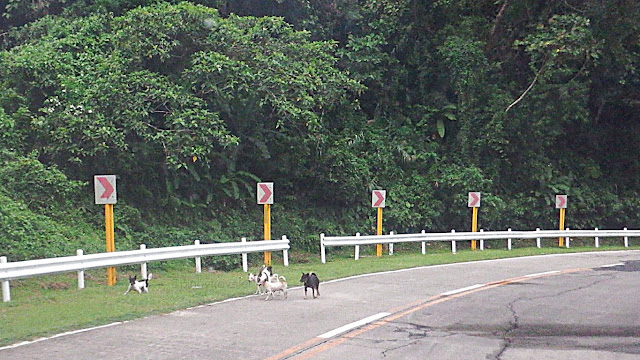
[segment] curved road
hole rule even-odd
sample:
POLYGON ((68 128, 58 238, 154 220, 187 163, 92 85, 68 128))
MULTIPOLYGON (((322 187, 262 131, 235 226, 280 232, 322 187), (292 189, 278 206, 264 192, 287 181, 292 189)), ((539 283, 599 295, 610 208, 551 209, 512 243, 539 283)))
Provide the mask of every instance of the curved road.
POLYGON ((252 296, 157 316, 71 333, 0 349, 0 359, 173 359, 188 358, 211 359, 332 359, 349 358, 372 359, 485 359, 507 360, 518 359, 640 359, 640 312, 638 304, 640 293, 640 251, 622 251, 541 256, 436 266, 360 276, 321 284, 321 298, 304 300, 302 288, 291 289, 287 300, 277 299, 268 301, 252 296))

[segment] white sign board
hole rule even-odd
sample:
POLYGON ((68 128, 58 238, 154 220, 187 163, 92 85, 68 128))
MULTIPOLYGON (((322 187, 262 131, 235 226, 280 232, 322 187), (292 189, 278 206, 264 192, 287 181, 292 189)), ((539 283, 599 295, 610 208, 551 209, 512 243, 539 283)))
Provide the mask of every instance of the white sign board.
POLYGON ((468 197, 468 207, 480 207, 481 199, 481 193, 479 192, 469 192, 468 197))
POLYGON ((567 208, 567 195, 556 195, 556 208, 558 209, 567 208))
POLYGON ((270 183, 258 183, 257 186, 257 202, 259 205, 264 204, 273 204, 273 182, 268 182, 270 183))
POLYGON ((117 202, 116 181, 116 175, 95 175, 94 180, 95 204, 114 204, 117 202))
POLYGON ((377 208, 383 208, 385 207, 386 197, 386 190, 376 190, 372 191, 372 207, 377 208))

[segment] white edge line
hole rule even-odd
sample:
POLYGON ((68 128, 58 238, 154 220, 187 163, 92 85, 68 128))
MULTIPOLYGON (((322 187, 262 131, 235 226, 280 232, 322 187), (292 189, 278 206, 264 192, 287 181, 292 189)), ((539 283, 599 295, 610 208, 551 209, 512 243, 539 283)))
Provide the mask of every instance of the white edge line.
POLYGON ((526 277, 535 277, 547 275, 559 273, 561 271, 557 271, 557 270, 555 271, 550 271, 538 273, 530 274, 523 276, 526 277))
POLYGON ((619 266, 623 266, 626 264, 622 263, 616 263, 614 264, 602 265, 601 268, 607 268, 619 266))
POLYGON ((340 334, 361 326, 365 325, 372 322, 391 315, 391 313, 385 312, 379 313, 349 324, 343 326, 318 336, 319 338, 328 339, 340 334))
POLYGON ((448 296, 460 293, 467 291, 477 289, 486 286, 486 284, 477 284, 463 288, 458 289, 442 293, 441 294, 441 295, 446 296, 448 296))
POLYGON ((81 333, 90 331, 109 327, 126 323, 127 321, 123 321, 121 322, 116 322, 104 325, 88 328, 66 332, 58 334, 48 337, 44 337, 40 338, 30 341, 25 341, 18 343, 2 347, 0 347, 0 351, 18 347, 21 346, 35 343, 53 339, 60 337, 81 333))

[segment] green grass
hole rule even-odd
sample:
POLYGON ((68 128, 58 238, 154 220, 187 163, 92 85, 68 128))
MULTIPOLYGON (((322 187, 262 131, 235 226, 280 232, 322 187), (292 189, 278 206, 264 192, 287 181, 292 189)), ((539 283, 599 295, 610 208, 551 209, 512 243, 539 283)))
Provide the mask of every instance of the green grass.
MULTIPOLYGON (((207 271, 196 275, 191 261, 178 260, 161 264, 149 263, 149 269, 154 275, 149 294, 132 293, 122 296, 127 286, 127 274, 136 274, 137 266, 118 270, 117 286, 107 287, 105 270, 86 271, 85 289, 79 290, 75 273, 11 281, 11 302, 0 304, 0 346, 63 332, 164 313, 230 298, 252 294, 256 287, 247 281, 247 275, 239 270, 229 272, 207 271)), ((541 249, 523 247, 509 251, 500 249, 481 251, 460 250, 455 254, 443 249, 430 249, 428 255, 422 255, 416 246, 396 246, 395 256, 374 257, 372 248, 362 248, 360 260, 356 261, 352 258, 352 247, 343 250, 329 249, 327 264, 321 264, 318 255, 295 255, 289 268, 284 267, 280 258, 274 253, 274 270, 287 278, 290 286, 297 286, 301 272, 316 271, 323 281, 360 274, 430 265, 524 256, 597 250, 593 247, 563 249, 550 247, 541 249)), ((599 250, 620 250, 624 247, 608 246, 599 250)), ((257 265, 249 270, 256 272, 257 265)))

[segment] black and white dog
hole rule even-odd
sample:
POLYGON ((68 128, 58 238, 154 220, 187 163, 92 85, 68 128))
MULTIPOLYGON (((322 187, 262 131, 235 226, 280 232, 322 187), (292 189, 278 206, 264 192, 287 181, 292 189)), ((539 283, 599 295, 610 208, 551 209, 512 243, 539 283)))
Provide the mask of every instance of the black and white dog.
POLYGON ((272 267, 270 266, 262 265, 260 271, 256 274, 250 273, 248 280, 249 282, 253 282, 257 285, 257 289, 255 293, 261 295, 265 294, 265 289, 263 283, 271 279, 272 273, 272 267))
POLYGON ((147 293, 149 292, 148 287, 149 289, 149 282, 152 278, 153 274, 150 273, 147 279, 143 279, 137 280, 137 275, 133 276, 134 277, 129 276, 129 285, 127 290, 124 294, 124 295, 128 294, 131 290, 134 290, 140 293, 144 292, 147 293))
POLYGON ((317 292, 317 296, 320 296, 319 289, 320 280, 316 274, 312 272, 308 273, 302 273, 300 280, 304 285, 305 300, 307 297, 307 289, 310 288, 312 289, 312 295, 315 300, 317 292))

